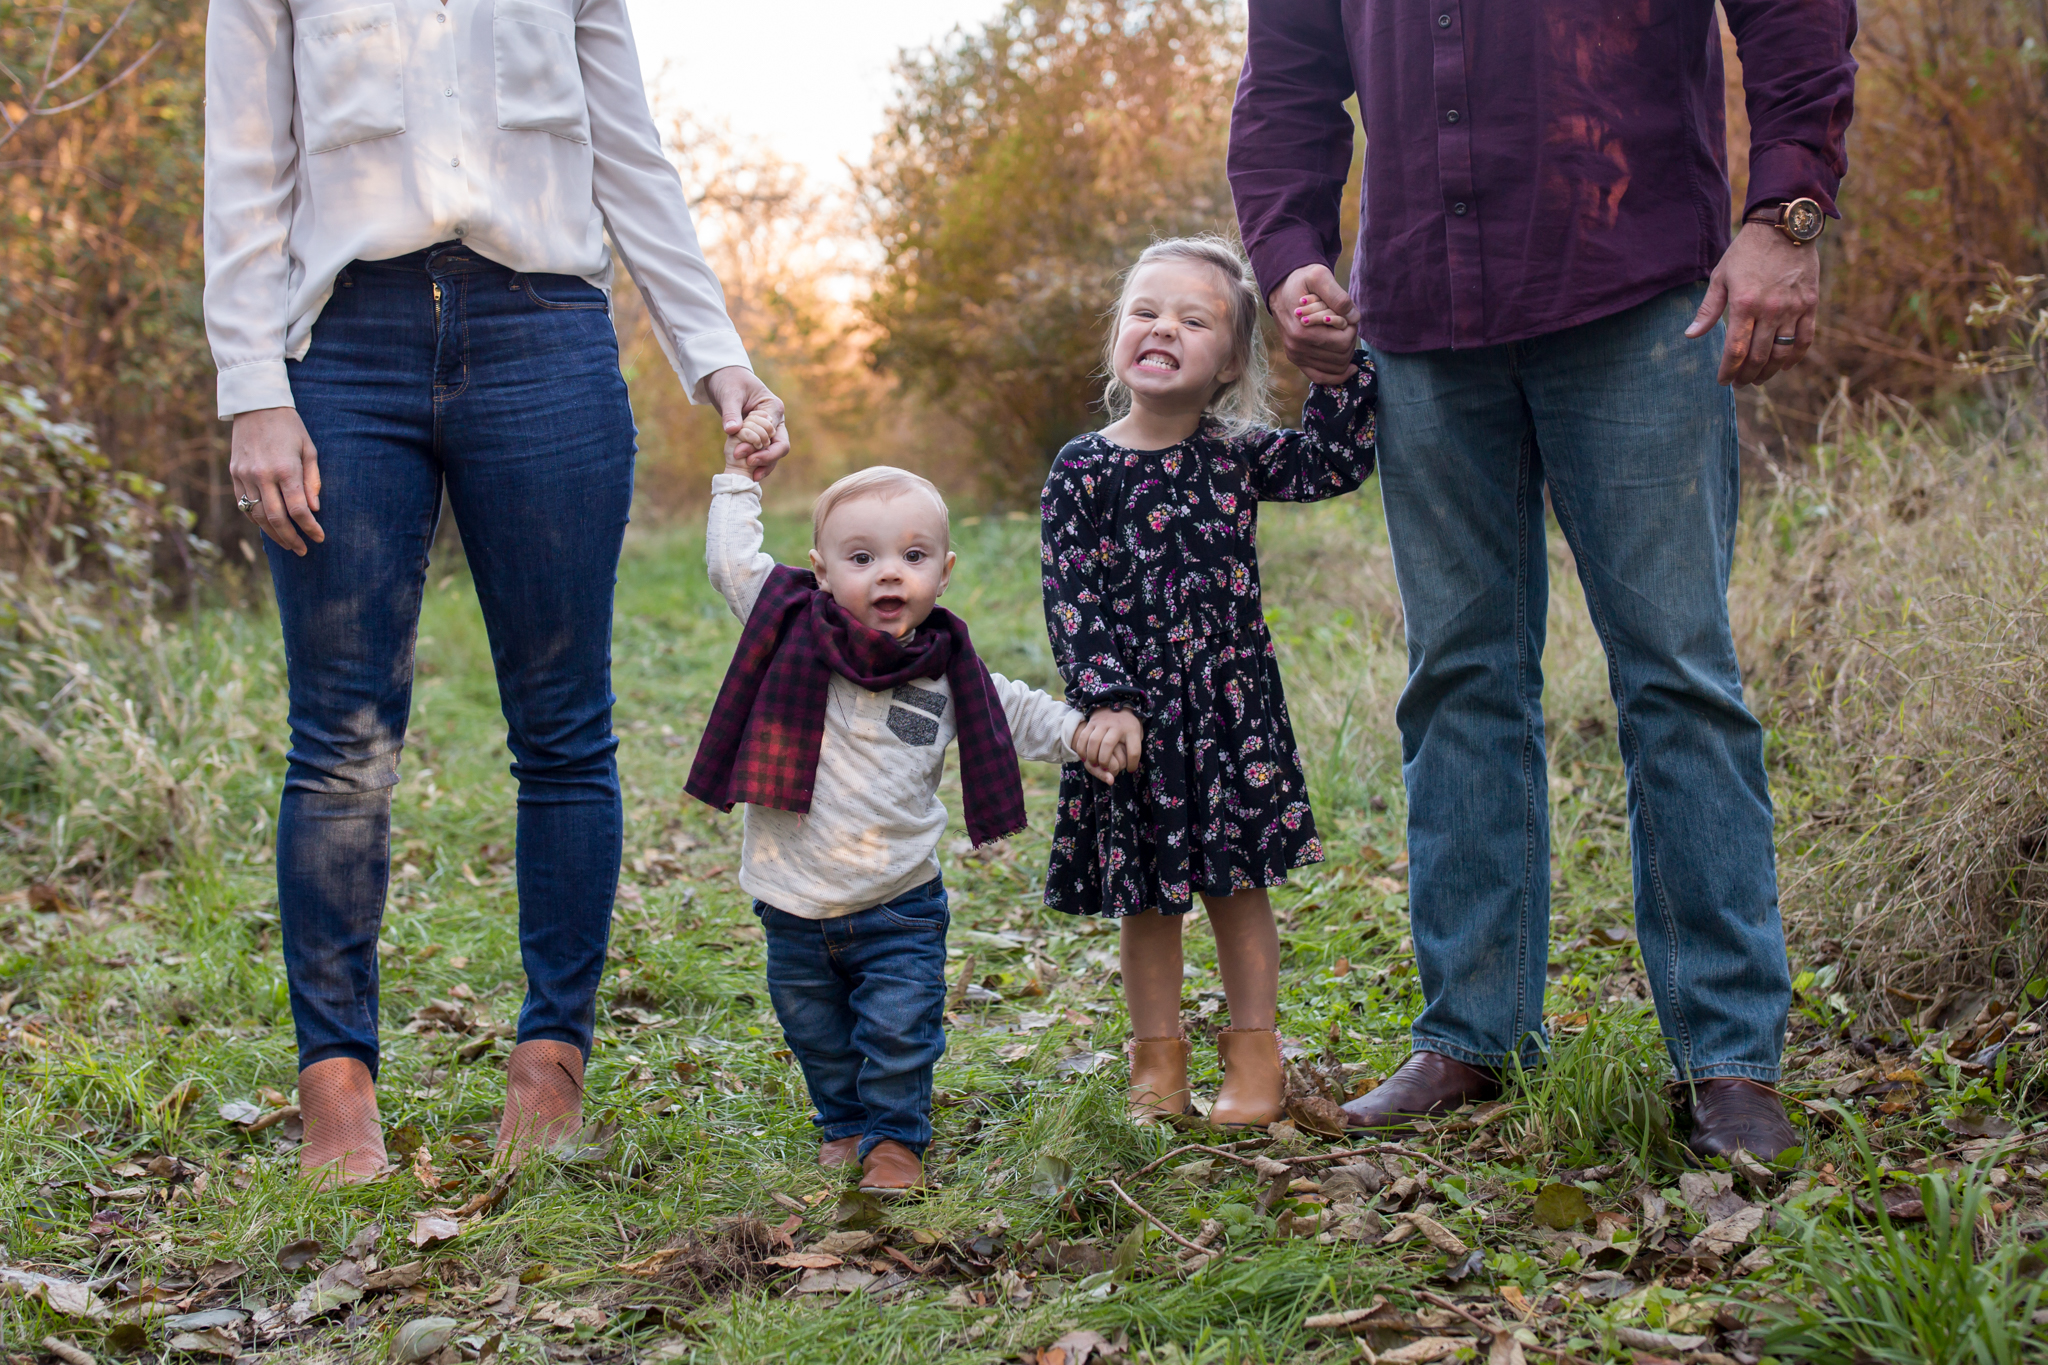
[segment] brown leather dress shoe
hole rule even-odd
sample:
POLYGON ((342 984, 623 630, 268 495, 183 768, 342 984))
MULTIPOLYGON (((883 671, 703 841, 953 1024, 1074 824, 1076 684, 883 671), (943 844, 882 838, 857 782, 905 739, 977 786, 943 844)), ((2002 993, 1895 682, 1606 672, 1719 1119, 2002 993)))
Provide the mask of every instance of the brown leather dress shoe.
POLYGON ((1483 1102, 1499 1097, 1502 1088, 1498 1074, 1488 1069, 1475 1068, 1439 1054, 1417 1050, 1386 1080, 1367 1094, 1344 1105, 1347 1129, 1366 1129, 1386 1133, 1409 1130, 1414 1119, 1437 1115, 1471 1102, 1483 1102))
POLYGON ((1690 1095, 1692 1130, 1686 1144, 1698 1155, 1729 1157, 1740 1147, 1765 1163, 1773 1161, 1789 1148, 1801 1145, 1777 1092, 1767 1085, 1740 1078, 1715 1078, 1678 1088, 1681 1103, 1690 1095))
POLYGON ((920 1157, 905 1145, 895 1141, 885 1139, 877 1144, 864 1159, 859 1188, 864 1193, 885 1197, 900 1197, 923 1189, 926 1182, 920 1157))
POLYGON ((821 1142, 817 1163, 823 1169, 832 1170, 861 1164, 857 1149, 861 1140, 860 1135, 821 1142))

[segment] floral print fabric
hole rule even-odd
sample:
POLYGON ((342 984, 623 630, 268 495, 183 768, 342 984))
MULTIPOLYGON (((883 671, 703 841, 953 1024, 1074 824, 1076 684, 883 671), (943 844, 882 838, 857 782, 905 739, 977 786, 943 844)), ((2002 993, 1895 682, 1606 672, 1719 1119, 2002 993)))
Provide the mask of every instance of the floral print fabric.
POLYGON ((1083 711, 1119 701, 1137 711, 1146 724, 1142 769, 1104 787, 1076 763, 1064 767, 1044 902, 1077 914, 1187 913, 1197 892, 1215 895, 1280 884, 1290 869, 1323 859, 1262 606, 1255 549, 1259 501, 1314 501, 1356 490, 1375 468, 1375 382, 1370 362, 1361 351, 1358 374, 1339 387, 1312 387, 1300 430, 1257 429, 1232 437, 1212 423, 1165 451, 1132 451, 1091 432, 1068 443, 1055 461, 1042 498, 1042 579, 1048 631, 1070 704, 1083 711))

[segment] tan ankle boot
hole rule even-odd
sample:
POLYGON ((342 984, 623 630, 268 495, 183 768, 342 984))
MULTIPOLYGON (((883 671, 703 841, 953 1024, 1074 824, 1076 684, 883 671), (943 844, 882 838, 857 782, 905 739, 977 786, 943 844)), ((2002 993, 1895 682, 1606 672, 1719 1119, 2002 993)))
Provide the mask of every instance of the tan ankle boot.
POLYGON ((1188 1080, 1189 1040, 1179 1035, 1173 1037, 1132 1039, 1129 1045, 1130 1059, 1129 1117, 1139 1123, 1183 1115, 1188 1111, 1190 1095, 1188 1080))
POLYGON ((1265 1127, 1280 1118, 1284 1102, 1284 1081, 1277 1032, 1270 1029, 1227 1029, 1218 1033, 1217 1043, 1226 1076, 1209 1114, 1209 1122, 1220 1127, 1265 1127))
POLYGON ((556 1040, 530 1040, 516 1045, 507 1061, 507 1098, 498 1136, 495 1161, 499 1166, 516 1166, 532 1148, 552 1149, 576 1137, 582 1128, 583 1055, 577 1046, 556 1040))
POLYGON ((366 1065, 354 1058, 329 1058, 304 1069, 299 1076, 300 1116, 305 1128, 300 1153, 301 1173, 321 1189, 374 1180, 389 1170, 373 1080, 366 1065))

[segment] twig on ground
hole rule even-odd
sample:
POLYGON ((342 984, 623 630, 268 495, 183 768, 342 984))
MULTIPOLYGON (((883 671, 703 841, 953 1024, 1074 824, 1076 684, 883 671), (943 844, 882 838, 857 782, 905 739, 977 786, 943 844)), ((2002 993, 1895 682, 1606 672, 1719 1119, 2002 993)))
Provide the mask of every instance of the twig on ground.
POLYGON ((1136 1201, 1114 1178, 1105 1176, 1101 1178, 1123 1201, 1170 1238, 1188 1250, 1205 1256, 1209 1254, 1208 1249, 1197 1245, 1179 1234, 1136 1201))
MULTIPOLYGON (((1489 1337, 1512 1330, 1504 1326, 1487 1323, 1454 1302, 1426 1290, 1417 1289, 1412 1291, 1417 1297, 1457 1314, 1489 1337)), ((1526 1349, 1550 1356, 1556 1359, 1580 1365, 1579 1358, 1562 1349, 1522 1343, 1526 1349)))
POLYGON ((1271 1138, 1257 1138, 1231 1143, 1221 1147, 1201 1144, 1190 1144, 1175 1148, 1136 1171, 1131 1178, 1135 1180, 1151 1173, 1175 1157, 1191 1152, 1198 1151, 1226 1157, 1247 1165, 1251 1164, 1250 1159, 1238 1155, 1232 1148, 1271 1143, 1271 1138))

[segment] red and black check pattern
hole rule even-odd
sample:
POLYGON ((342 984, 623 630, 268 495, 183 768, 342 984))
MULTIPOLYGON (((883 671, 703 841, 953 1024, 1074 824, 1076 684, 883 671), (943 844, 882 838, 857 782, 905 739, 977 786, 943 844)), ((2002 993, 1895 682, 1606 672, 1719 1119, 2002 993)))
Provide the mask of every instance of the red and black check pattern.
POLYGON ((693 762, 685 791, 724 812, 740 801, 798 813, 810 811, 831 675, 835 673, 870 691, 888 690, 916 678, 947 677, 955 704, 967 832, 976 846, 1014 833, 1027 826, 1021 780, 1009 726, 988 671, 976 655, 966 625, 950 612, 936 607, 907 643, 854 621, 806 571, 776 566, 752 609, 693 762))

